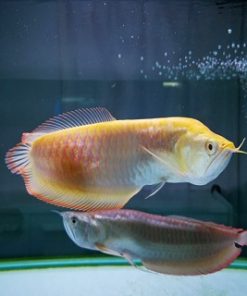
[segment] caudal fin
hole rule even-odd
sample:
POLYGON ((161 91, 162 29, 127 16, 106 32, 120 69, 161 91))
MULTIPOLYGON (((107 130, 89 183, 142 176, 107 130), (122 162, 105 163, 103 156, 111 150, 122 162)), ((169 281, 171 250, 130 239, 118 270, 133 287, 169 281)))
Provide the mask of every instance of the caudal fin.
POLYGON ((5 161, 7 166, 10 170, 12 173, 19 174, 23 174, 27 172, 30 164, 30 159, 29 155, 31 146, 29 144, 25 144, 19 143, 14 147, 7 152, 5 157, 5 161))

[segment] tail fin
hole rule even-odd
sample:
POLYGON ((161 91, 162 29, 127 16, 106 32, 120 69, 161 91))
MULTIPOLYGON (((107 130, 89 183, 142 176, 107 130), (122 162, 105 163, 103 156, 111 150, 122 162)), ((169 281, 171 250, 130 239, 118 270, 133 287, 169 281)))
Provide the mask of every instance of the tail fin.
POLYGON ((23 174, 28 171, 27 170, 30 163, 30 159, 29 154, 31 146, 29 144, 25 144, 19 143, 14 147, 7 152, 5 157, 5 161, 7 166, 10 170, 12 173, 19 174, 23 174))
POLYGON ((247 231, 244 231, 239 234, 239 239, 236 241, 238 245, 242 246, 240 247, 247 246, 247 231))

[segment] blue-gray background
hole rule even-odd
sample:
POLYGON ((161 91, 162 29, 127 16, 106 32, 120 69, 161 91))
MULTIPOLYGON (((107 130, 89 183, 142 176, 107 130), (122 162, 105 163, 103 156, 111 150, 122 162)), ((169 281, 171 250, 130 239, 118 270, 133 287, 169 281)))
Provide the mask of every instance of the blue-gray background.
MULTIPOLYGON (((246 83, 247 66, 243 64, 241 75, 232 72, 216 76, 201 76, 193 75, 193 67, 189 67, 191 72, 177 77, 164 69, 160 65, 174 65, 181 61, 185 66, 191 54, 196 64, 205 57, 213 53, 215 48, 239 47, 243 48, 241 56, 246 58, 246 49, 243 45, 247 38, 247 5, 244 1, 138 1, 0 1, 0 154, 0 258, 43 256, 83 255, 85 251, 75 246, 65 234, 60 218, 49 210, 58 208, 42 202, 28 195, 21 177, 12 175, 5 166, 4 159, 6 151, 20 141, 21 133, 30 131, 47 119, 62 112, 84 107, 104 106, 117 118, 144 118, 170 116, 190 116, 199 119, 212 129, 239 144, 243 137, 247 136, 246 83)), ((126 206, 155 213, 185 215, 232 225, 247 228, 247 156, 233 156, 230 164, 221 176, 206 186, 194 186, 187 184, 168 184, 155 196, 149 199, 144 199, 145 191, 132 199, 126 206)), ((240 50, 234 53, 237 59, 240 50)), ((224 61, 223 55, 219 60, 224 61)))

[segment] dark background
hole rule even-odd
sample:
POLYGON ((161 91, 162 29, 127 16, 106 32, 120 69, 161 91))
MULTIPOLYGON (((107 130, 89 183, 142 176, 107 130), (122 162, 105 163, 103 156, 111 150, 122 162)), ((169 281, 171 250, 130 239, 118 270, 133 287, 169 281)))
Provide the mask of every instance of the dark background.
MULTIPOLYGON (((247 56, 245 43, 247 39, 247 5, 244 1, 138 1, 0 1, 0 201, 0 258, 79 255, 88 252, 75 246, 65 233, 60 217, 50 210, 59 208, 44 203, 27 194, 22 178, 11 174, 5 166, 4 159, 6 151, 20 141, 21 133, 30 131, 47 119, 62 112, 84 107, 104 106, 117 118, 143 118, 173 116, 190 116, 199 119, 216 132, 232 140, 237 146, 247 134, 247 56), (200 70, 202 61, 210 61, 206 72, 200 70), (173 73, 177 65, 179 70, 173 73)), ((160 192, 150 199, 144 199, 145 190, 132 199, 125 207, 156 213, 185 215, 240 227, 247 228, 247 157, 243 155, 235 155, 222 175, 206 186, 195 186, 188 184, 166 184, 160 192)))

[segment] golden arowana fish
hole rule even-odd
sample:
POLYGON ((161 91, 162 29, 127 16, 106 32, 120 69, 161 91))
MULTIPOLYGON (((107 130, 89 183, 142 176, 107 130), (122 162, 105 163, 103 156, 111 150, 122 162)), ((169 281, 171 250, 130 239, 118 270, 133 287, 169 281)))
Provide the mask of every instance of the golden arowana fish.
POLYGON ((226 267, 235 259, 240 255, 242 246, 247 245, 247 231, 216 224, 211 222, 204 222, 184 217, 162 216, 149 214, 138 211, 130 210, 108 210, 88 213, 76 212, 67 212, 59 213, 63 218, 64 227, 68 235, 74 243, 81 247, 93 250, 97 250, 109 254, 123 257, 129 261, 132 265, 135 265, 134 260, 141 260, 141 264, 149 270, 165 274, 180 275, 195 275, 212 273, 217 271, 226 267))
POLYGON ((80 210, 88 210, 120 208, 145 185, 151 185, 156 184, 151 195, 155 193, 167 182, 188 182, 199 185, 205 184, 216 178, 225 169, 233 152, 242 152, 233 143, 214 133, 199 121, 191 118, 182 118, 178 117, 136 120, 115 120, 105 108, 96 108, 94 109, 82 109, 63 114, 49 120, 30 133, 23 134, 21 143, 9 150, 6 156, 6 162, 9 169, 14 173, 21 174, 24 179, 27 190, 30 194, 44 201, 57 205, 80 210))

